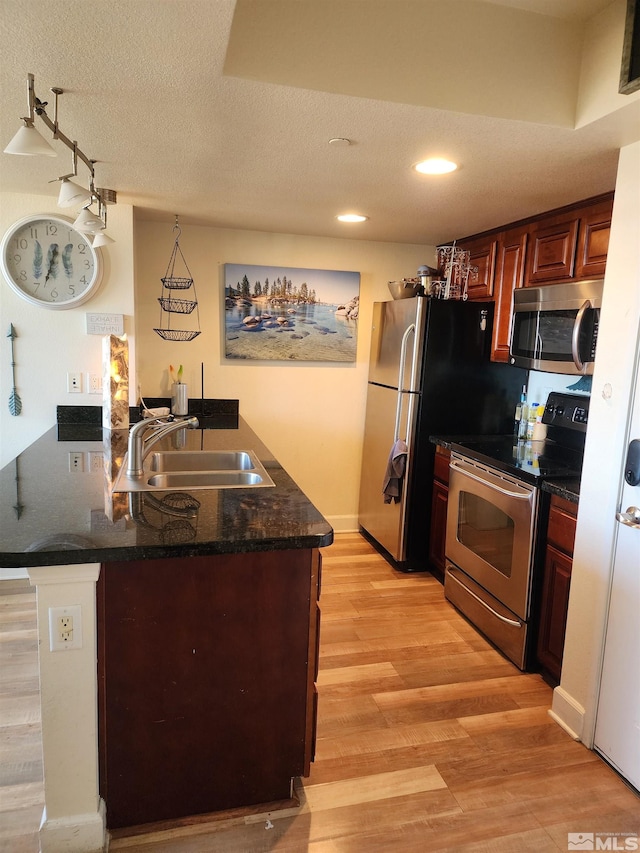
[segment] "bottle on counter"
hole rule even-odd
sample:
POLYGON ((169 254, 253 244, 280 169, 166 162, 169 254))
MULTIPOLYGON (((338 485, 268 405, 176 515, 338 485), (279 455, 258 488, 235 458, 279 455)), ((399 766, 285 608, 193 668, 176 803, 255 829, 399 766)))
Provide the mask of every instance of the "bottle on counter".
POLYGON ((539 405, 536 401, 528 408, 526 428, 526 438, 528 441, 533 439, 534 428, 536 421, 537 416, 537 412, 539 405))
POLYGON ((520 401, 520 417, 518 425, 517 439, 525 439, 526 437, 528 418, 529 408, 527 404, 526 390, 526 386, 523 386, 520 401))

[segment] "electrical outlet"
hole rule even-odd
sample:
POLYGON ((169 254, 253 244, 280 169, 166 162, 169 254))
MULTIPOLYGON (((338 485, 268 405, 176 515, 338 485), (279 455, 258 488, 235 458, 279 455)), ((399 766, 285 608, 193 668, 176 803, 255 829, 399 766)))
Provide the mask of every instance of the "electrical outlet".
POLYGON ((70 372, 67 375, 67 393, 82 393, 82 373, 70 372))
POLYGON ((49 607, 49 629, 50 651, 59 651, 82 648, 82 614, 81 605, 71 605, 63 607, 49 607))
POLYGON ((89 451, 88 458, 89 456, 89 472, 99 472, 103 470, 103 453, 100 451, 89 451))
POLYGON ((96 374, 88 373, 87 376, 87 385, 88 393, 93 394, 98 394, 102 393, 102 377, 100 374, 96 374))
POLYGON ((84 472, 84 454, 81 452, 75 452, 71 451, 73 452, 69 452, 69 472, 84 472))

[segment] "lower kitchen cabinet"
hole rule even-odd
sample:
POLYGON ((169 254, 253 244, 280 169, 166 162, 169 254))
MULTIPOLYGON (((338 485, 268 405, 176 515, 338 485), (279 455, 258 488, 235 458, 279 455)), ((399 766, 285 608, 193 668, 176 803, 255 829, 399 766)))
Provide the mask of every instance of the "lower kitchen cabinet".
POLYGON ((552 494, 549 514, 537 648, 537 660, 543 670, 559 684, 561 673, 569 596, 578 505, 552 494))
POLYGON ((429 544, 429 560, 431 572, 444 582, 445 566, 445 547, 449 473, 450 450, 437 446, 434 461, 434 474, 429 544))
POLYGON ((98 668, 100 793, 106 803, 108 828, 131 826, 291 798, 293 777, 308 775, 315 745, 319 619, 320 553, 314 549, 291 550, 104 563, 98 584, 98 668))

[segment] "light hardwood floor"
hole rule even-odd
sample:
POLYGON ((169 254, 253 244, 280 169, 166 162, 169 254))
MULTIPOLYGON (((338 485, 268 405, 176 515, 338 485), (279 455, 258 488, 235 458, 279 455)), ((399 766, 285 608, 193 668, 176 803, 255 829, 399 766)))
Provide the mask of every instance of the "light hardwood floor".
MULTIPOLYGON (((552 691, 537 674, 523 674, 503 658, 444 600, 442 586, 430 575, 405 575, 395 572, 359 535, 342 534, 323 553, 322 618, 317 755, 309 778, 298 783, 299 808, 267 812, 258 809, 203 817, 190 826, 156 826, 113 835, 110 851, 175 853, 365 853, 394 850, 403 853, 490 851, 496 853, 567 851, 569 832, 640 833, 640 799, 597 755, 572 739, 548 717, 552 691)), ((37 681, 33 595, 27 594, 0 596, 2 675, 0 851, 35 853, 42 802, 41 770, 37 752, 37 681)))

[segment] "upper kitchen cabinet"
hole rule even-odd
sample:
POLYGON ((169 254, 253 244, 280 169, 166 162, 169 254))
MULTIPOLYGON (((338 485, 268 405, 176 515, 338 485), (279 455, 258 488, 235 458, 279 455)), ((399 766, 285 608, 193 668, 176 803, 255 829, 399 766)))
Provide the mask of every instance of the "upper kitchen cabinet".
POLYGON ((508 362, 514 290, 521 287, 547 285, 582 279, 603 278, 605 271, 614 194, 611 192, 533 217, 508 224, 484 233, 458 239, 455 246, 469 250, 471 266, 477 267, 477 274, 469 277, 468 298, 472 300, 490 300, 495 302, 491 357, 493 361, 508 362))
POLYGON ((505 230, 499 235, 494 290, 495 307, 492 340, 491 357, 492 361, 508 362, 514 290, 523 287, 528 233, 528 225, 505 230))
POLYGON ((576 262, 575 277, 581 279, 602 278, 605 272, 612 216, 613 194, 609 194, 606 199, 590 207, 581 217, 581 221, 576 262))
POLYGON ((530 246, 526 269, 525 286, 535 286, 603 276, 605 270, 613 202, 613 192, 606 195, 541 216, 530 225, 530 246))
POLYGON ((469 276, 467 291, 469 300, 481 300, 491 298, 494 292, 494 282, 497 247, 497 240, 495 235, 465 239, 459 242, 457 246, 470 252, 470 262, 472 269, 477 267, 477 272, 469 276))

